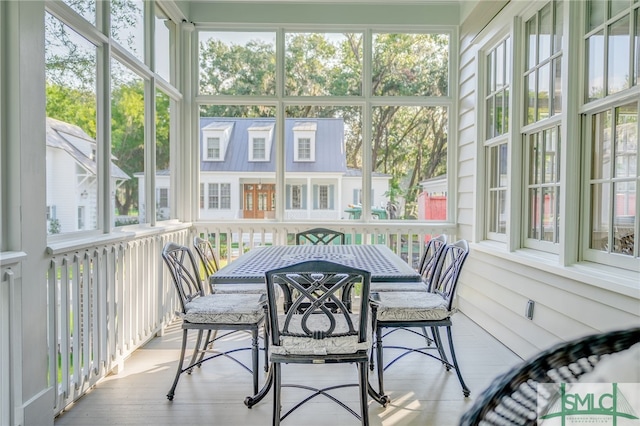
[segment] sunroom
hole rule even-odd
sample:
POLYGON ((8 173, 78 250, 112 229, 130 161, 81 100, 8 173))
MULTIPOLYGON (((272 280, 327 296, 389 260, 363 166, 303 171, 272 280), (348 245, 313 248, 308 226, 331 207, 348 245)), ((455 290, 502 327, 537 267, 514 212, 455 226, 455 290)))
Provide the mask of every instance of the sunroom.
POLYGON ((414 267, 427 239, 440 234, 469 241, 471 250, 460 279, 456 305, 465 320, 523 360, 559 342, 590 334, 640 325, 640 251, 637 189, 640 184, 640 0, 537 1, 337 0, 155 0, 0 1, 0 425, 52 425, 56 417, 106 377, 124 370, 131 355, 172 327, 177 299, 159 253, 169 241, 188 245, 195 235, 210 239, 225 264, 257 246, 291 244, 294 233, 319 226, 340 230, 355 244, 384 244, 414 267))

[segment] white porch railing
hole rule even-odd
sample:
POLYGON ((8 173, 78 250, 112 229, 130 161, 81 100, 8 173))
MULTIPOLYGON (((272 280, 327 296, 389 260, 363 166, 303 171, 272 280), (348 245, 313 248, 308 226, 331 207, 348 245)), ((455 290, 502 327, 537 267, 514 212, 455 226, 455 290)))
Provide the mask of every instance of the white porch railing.
POLYGON ((111 372, 117 372, 126 357, 160 332, 165 324, 172 319, 177 306, 175 290, 168 274, 164 273, 161 251, 166 242, 173 241, 183 244, 189 244, 190 231, 188 225, 179 230, 165 231, 159 230, 140 236, 84 247, 49 249, 53 253, 47 276, 48 301, 49 383, 57 391, 54 403, 54 414, 58 414, 68 405, 84 394, 91 386, 111 372))
POLYGON ((21 261, 26 257, 25 253, 7 252, 0 254, 0 421, 0 425, 22 424, 22 411, 18 409, 18 404, 14 395, 22 395, 22 355, 19 350, 22 346, 21 301, 21 261), (12 411, 12 406, 17 409, 12 411))
POLYGON ((202 237, 208 236, 223 263, 230 262, 243 253, 256 246, 276 244, 294 244, 295 233, 317 227, 324 227, 345 233, 348 244, 384 244, 388 246, 397 254, 411 264, 416 267, 425 244, 430 236, 445 234, 451 239, 455 238, 455 225, 440 223, 429 223, 413 221, 383 222, 364 223, 360 222, 343 220, 328 222, 308 222, 280 223, 260 221, 246 221, 235 222, 200 222, 194 223, 195 233, 202 237))
POLYGON ((412 259, 416 265, 428 236, 444 233, 453 238, 455 227, 447 224, 427 224, 415 222, 379 223, 368 224, 346 221, 319 223, 280 223, 261 221, 237 221, 233 222, 198 222, 194 224, 152 228, 142 234, 124 232, 118 237, 108 237, 110 241, 77 243, 72 246, 61 243, 49 248, 51 260, 47 275, 49 310, 48 315, 49 357, 49 384, 57 390, 53 413, 58 414, 106 375, 118 371, 126 357, 156 335, 173 317, 178 306, 176 292, 161 259, 161 249, 169 240, 191 247, 193 235, 209 236, 223 263, 230 262, 252 247, 270 244, 293 244, 294 233, 314 227, 325 227, 344 232, 349 243, 364 244, 386 244, 405 259, 412 259))

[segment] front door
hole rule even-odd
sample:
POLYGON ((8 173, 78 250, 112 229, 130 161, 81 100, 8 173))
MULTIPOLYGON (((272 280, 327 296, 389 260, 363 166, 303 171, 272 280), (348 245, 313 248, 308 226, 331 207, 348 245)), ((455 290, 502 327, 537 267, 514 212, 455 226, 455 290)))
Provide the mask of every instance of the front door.
POLYGON ((244 196, 243 217, 256 219, 273 218, 275 209, 275 184, 244 184, 244 196))

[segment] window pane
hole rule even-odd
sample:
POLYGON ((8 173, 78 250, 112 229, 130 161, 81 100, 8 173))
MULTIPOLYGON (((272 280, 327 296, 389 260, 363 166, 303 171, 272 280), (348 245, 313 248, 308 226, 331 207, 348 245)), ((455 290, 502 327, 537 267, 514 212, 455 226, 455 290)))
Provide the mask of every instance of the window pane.
MULTIPOLYGON (((95 46, 51 15, 45 14, 45 58, 47 134, 46 141, 46 178, 47 230, 48 234, 68 233, 77 231, 98 229, 98 148, 96 138, 96 107, 97 103, 96 82, 97 50, 95 46)), ((117 165, 112 163, 114 179, 127 179, 126 174, 119 175, 117 165)))
POLYGON ((587 47, 588 59, 587 57, 588 68, 586 78, 586 98, 590 101, 604 97, 604 39, 603 32, 601 31, 589 37, 587 41, 587 47))
POLYGON ((529 230, 528 237, 532 239, 540 239, 539 233, 540 225, 540 207, 541 203, 540 198, 540 192, 538 188, 534 188, 529 190, 529 230))
POLYGON ((549 3, 543 7, 540 12, 540 17, 539 50, 538 61, 542 62, 550 57, 551 51, 551 46, 553 30, 553 26, 551 10, 551 4, 549 3))
POLYGON ((638 142, 638 129, 637 125, 638 119, 638 111, 637 104, 632 104, 616 108, 615 157, 615 177, 626 177, 633 178, 638 175, 637 166, 638 142))
POLYGON ((554 32, 553 51, 554 53, 559 51, 562 49, 563 31, 563 1, 557 1, 553 4, 555 4, 554 32))
MULTIPOLYGON (((420 216, 420 212, 427 209, 418 208, 418 200, 427 201, 418 197, 420 191, 426 193, 439 192, 431 187, 437 183, 446 182, 448 118, 448 110, 443 107, 429 107, 387 106, 373 108, 373 149, 372 156, 374 171, 389 177, 389 188, 390 200, 397 208, 397 219, 427 219, 420 216)), ((442 217, 434 217, 429 219, 446 220, 446 208, 440 212, 442 217)))
POLYGON ((628 0, 609 0, 609 18, 613 17, 626 9, 630 6, 630 1, 628 0))
POLYGON ((111 185, 111 191, 115 193, 115 226, 139 222, 146 223, 146 213, 144 163, 144 83, 142 78, 113 58, 111 64, 111 86, 112 90, 111 103, 111 147, 112 155, 119 160, 119 165, 126 176, 134 177, 138 179, 127 179, 121 182, 112 180, 111 185))
POLYGON ((199 93, 209 95, 275 95, 275 40, 276 36, 274 32, 199 32, 199 60, 200 68, 199 93))
POLYGON ((529 191, 528 238, 537 240, 557 243, 559 234, 558 207, 558 200, 560 189, 560 142, 559 138, 560 128, 556 126, 530 135, 526 140, 528 144, 528 164, 529 170, 528 193, 529 191))
POLYGON ((539 68, 538 82, 537 101, 537 120, 541 120, 545 119, 549 117, 549 98, 550 76, 550 63, 547 63, 539 68))
POLYGON ((612 252, 633 256, 636 215, 636 182, 620 182, 615 184, 614 225, 614 230, 613 239, 614 243, 612 252))
POLYGON ((615 93, 629 87, 629 45, 630 41, 629 28, 629 17, 627 16, 610 26, 610 30, 608 40, 608 94, 615 93))
POLYGON ((528 75, 525 79, 526 108, 526 123, 528 124, 532 123, 536 121, 536 97, 537 99, 536 90, 536 72, 534 71, 528 75))
POLYGON ((533 18, 526 22, 526 32, 527 36, 526 41, 526 59, 527 61, 525 67, 528 70, 532 68, 538 63, 537 58, 537 20, 535 16, 533 18))
POLYGON ((553 86, 552 90, 553 98, 552 102, 553 106, 553 115, 562 113, 562 82, 561 78, 562 66, 562 59, 563 58, 559 57, 554 59, 552 63, 553 67, 553 71, 552 80, 553 86))
POLYGON ((610 203, 610 184, 593 184, 591 192, 591 241, 590 248, 598 250, 608 251, 609 243, 610 203))
POLYGON ((126 0, 111 2, 111 37, 121 46, 127 50, 140 60, 144 62, 144 4, 142 0, 126 0))
POLYGON ((170 206, 170 200, 174 192, 171 186, 170 171, 170 112, 171 100, 166 94, 156 89, 156 182, 155 186, 157 190, 161 190, 162 195, 166 194, 167 199, 165 203, 160 200, 156 200, 156 220, 166 220, 172 218, 170 206))
POLYGON ((489 147, 487 168, 489 175, 489 221, 488 232, 506 234, 506 207, 507 171, 507 159, 508 147, 506 143, 495 146, 489 147))
POLYGON ((155 72, 168 82, 170 81, 170 62, 171 58, 170 39, 170 34, 174 27, 173 23, 156 4, 155 11, 155 37, 154 68, 155 72))
POLYGON ((270 106, 224 105, 200 105, 200 133, 199 138, 201 157, 200 166, 200 180, 209 190, 207 208, 201 208, 199 214, 200 220, 272 218, 275 207, 273 196, 275 189, 275 142, 275 117, 275 108, 270 106), (254 147, 250 132, 264 128, 273 129, 270 131, 260 131, 264 134, 271 134, 270 139, 262 137, 262 156, 265 152, 266 146, 271 154, 268 161, 250 161, 249 153, 254 147), (216 139, 215 152, 219 157, 219 161, 210 161, 207 157, 209 139, 216 139))
POLYGON ((603 0, 588 0, 587 5, 587 20, 588 24, 587 31, 588 32, 596 28, 604 23, 605 17, 605 10, 606 2, 603 0))
POLYGON ((96 0, 63 0, 64 2, 93 25, 95 25, 96 21, 96 0))
POLYGON ((355 95, 362 95, 362 33, 287 33, 285 39, 286 95, 295 96, 317 96, 334 95, 338 96, 355 95))
POLYGON ((556 243, 558 242, 556 230, 557 218, 557 208, 556 193, 555 195, 556 188, 544 188, 542 201, 543 203, 542 210, 543 214, 542 225, 543 229, 542 240, 556 243))
POLYGON ((376 96, 443 96, 448 95, 449 89, 448 75, 449 71, 449 36, 445 34, 413 34, 396 33, 392 34, 374 34, 373 45, 373 60, 372 93, 376 96))
POLYGON ((611 177, 611 134, 612 130, 611 113, 607 111, 593 116, 593 133, 592 138, 593 142, 591 176, 592 179, 606 179, 611 177))
POLYGON ((486 102, 487 125, 486 126, 486 138, 489 139, 495 137, 497 133, 495 126, 495 97, 491 96, 486 102))

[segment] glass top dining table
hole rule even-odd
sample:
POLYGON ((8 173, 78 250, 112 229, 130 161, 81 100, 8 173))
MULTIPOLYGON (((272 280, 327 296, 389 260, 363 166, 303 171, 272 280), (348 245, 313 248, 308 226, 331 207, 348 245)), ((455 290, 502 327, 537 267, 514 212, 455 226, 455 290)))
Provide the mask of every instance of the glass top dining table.
POLYGON ((385 245, 288 245, 286 246, 266 246, 253 248, 209 277, 211 284, 234 283, 264 283, 266 271, 309 260, 325 260, 368 271, 371 273, 371 282, 409 282, 422 280, 420 274, 416 271, 400 257, 385 245))

